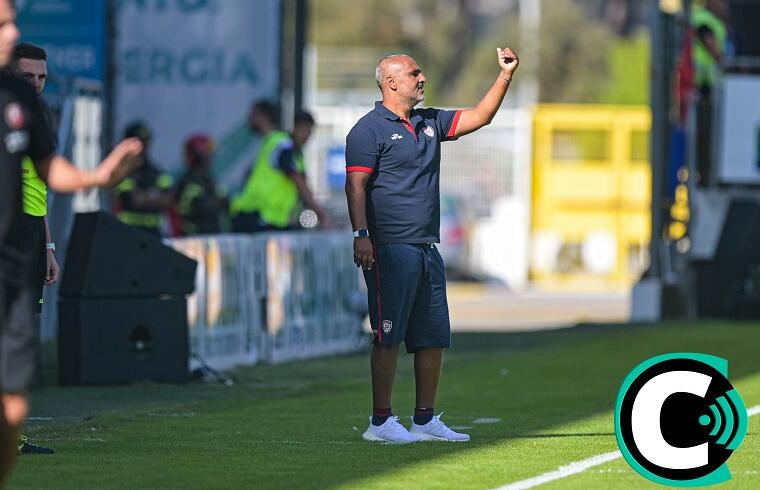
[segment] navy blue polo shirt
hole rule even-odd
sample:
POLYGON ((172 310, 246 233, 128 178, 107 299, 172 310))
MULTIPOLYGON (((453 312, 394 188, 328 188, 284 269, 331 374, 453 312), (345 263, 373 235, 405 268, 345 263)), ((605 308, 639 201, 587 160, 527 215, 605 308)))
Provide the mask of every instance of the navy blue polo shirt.
POLYGON ((348 134, 346 141, 346 172, 365 172, 371 174, 366 188, 367 192, 366 211, 370 233, 376 243, 431 243, 440 241, 440 201, 439 197, 440 147, 441 142, 455 139, 453 135, 461 112, 429 108, 413 109, 410 114, 410 121, 405 121, 380 103, 376 102, 375 109, 361 118, 348 134))

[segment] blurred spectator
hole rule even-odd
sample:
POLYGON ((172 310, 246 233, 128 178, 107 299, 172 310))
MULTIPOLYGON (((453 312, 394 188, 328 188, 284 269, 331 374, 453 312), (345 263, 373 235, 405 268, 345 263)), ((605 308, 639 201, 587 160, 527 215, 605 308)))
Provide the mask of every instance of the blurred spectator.
MULTIPOLYGON (((316 123, 312 114, 306 111, 301 111, 295 115, 293 129, 291 133, 291 138, 293 142, 294 153, 294 158, 297 164, 300 168, 305 169, 305 162, 303 150, 311 136, 316 123)), ((312 196, 304 170, 303 175, 305 185, 303 189, 299 188, 300 203, 302 211, 304 206, 313 210, 317 213, 318 219, 323 228, 331 228, 332 224, 328 216, 312 196), (306 204, 309 202, 313 203, 310 205, 306 204), (304 197, 305 193, 309 196, 304 197)))
POLYGON ((726 0, 705 0, 704 5, 694 4, 691 13, 691 24, 694 34, 692 57, 695 73, 695 85, 701 94, 710 94, 720 71, 720 64, 725 53, 727 40, 728 6, 726 0))
POLYGON ((706 184, 711 181, 712 153, 712 98, 713 88, 719 76, 721 69, 721 62, 725 53, 728 34, 727 24, 729 16, 729 8, 726 0, 706 0, 701 3, 695 3, 691 8, 690 21, 692 29, 692 54, 691 58, 694 80, 694 87, 699 95, 696 114, 697 132, 696 138, 697 144, 696 159, 699 182, 706 184))
POLYGON ((171 188, 173 183, 171 176, 160 171, 149 156, 149 148, 152 136, 150 130, 144 122, 135 122, 127 127, 125 131, 125 138, 137 137, 143 144, 145 149, 143 156, 143 163, 137 170, 114 189, 114 205, 115 213, 122 222, 156 235, 161 235, 161 229, 162 215, 170 210, 173 204, 171 188))
POLYGON ((175 192, 177 203, 177 209, 181 220, 180 231, 181 235, 207 234, 220 233, 222 229, 222 217, 226 210, 227 204, 224 191, 216 185, 210 171, 215 143, 207 134, 195 134, 186 140, 184 146, 184 159, 188 169, 177 185, 175 192))
POLYGON ((262 137, 261 147, 242 191, 232 202, 233 230, 237 232, 252 232, 290 229, 297 207, 299 197, 307 207, 314 211, 323 227, 330 227, 328 216, 314 198, 305 178, 305 167, 302 149, 310 137, 314 124, 314 118, 306 113, 299 114, 296 119, 293 136, 277 129, 277 111, 274 105, 267 101, 259 101, 253 104, 249 117, 250 128, 262 137))
POLYGON ((35 342, 36 330, 32 319, 34 298, 31 287, 34 279, 30 265, 33 251, 26 239, 22 197, 22 161, 25 156, 31 157, 37 175, 53 190, 59 192, 71 192, 115 185, 138 163, 134 157, 142 150, 142 145, 136 140, 125 141, 116 146, 97 168, 91 171, 81 171, 64 157, 55 154, 52 134, 34 89, 7 71, 19 33, 15 24, 16 14, 12 1, 1 1, 0 6, 0 110, 6 121, 0 125, 0 138, 5 143, 4 151, 0 152, 0 387, 0 487, 11 472, 19 446, 17 435, 29 410, 28 392, 35 375, 35 342))

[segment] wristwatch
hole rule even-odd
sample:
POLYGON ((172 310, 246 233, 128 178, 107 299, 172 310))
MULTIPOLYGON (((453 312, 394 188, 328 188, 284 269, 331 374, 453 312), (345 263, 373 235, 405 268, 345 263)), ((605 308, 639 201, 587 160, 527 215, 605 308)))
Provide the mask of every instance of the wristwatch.
POLYGON ((356 238, 363 237, 368 237, 370 236, 369 231, 368 229, 360 229, 353 232, 353 236, 356 238))
POLYGON ((50 243, 46 243, 46 250, 48 250, 54 252, 56 251, 56 246, 54 242, 48 242, 50 243))

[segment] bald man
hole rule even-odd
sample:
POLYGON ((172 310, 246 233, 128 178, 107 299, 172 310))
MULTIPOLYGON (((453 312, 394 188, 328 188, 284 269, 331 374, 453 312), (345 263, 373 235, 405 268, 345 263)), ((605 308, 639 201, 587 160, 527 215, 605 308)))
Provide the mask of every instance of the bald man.
POLYGON ((439 243, 440 213, 439 180, 441 142, 455 140, 490 123, 504 99, 520 60, 513 50, 497 48, 497 63, 500 70, 491 88, 474 108, 451 111, 428 108, 414 109, 424 99, 425 75, 411 56, 401 54, 384 57, 378 62, 375 75, 382 97, 373 110, 360 119, 348 134, 346 142, 346 191, 350 217, 354 232, 354 262, 364 270, 372 328, 374 332, 371 359, 373 414, 368 428, 363 434, 364 440, 400 444, 423 440, 459 442, 469 441, 469 435, 452 431, 435 413, 434 408, 444 349, 450 347, 450 331, 444 265, 434 243, 439 243), (399 348, 403 340, 408 353, 413 353, 416 385, 416 404, 410 430, 401 425, 392 412, 391 397, 399 348))

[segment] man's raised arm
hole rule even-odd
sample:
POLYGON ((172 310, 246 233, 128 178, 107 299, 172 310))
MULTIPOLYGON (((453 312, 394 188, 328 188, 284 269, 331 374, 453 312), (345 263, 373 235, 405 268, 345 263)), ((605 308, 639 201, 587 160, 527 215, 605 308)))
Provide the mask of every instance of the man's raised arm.
POLYGON ((118 183, 129 175, 139 164, 135 157, 143 150, 142 143, 135 138, 130 138, 118 144, 96 169, 92 171, 84 171, 77 168, 64 157, 57 155, 52 155, 46 158, 33 161, 40 177, 47 182, 50 188, 58 192, 72 192, 93 187, 109 187, 118 183))
POLYGON ((488 92, 475 107, 461 112, 454 134, 455 138, 471 133, 490 123, 498 110, 510 85, 513 75, 519 64, 519 59, 514 51, 510 48, 497 48, 497 59, 501 72, 488 92))

